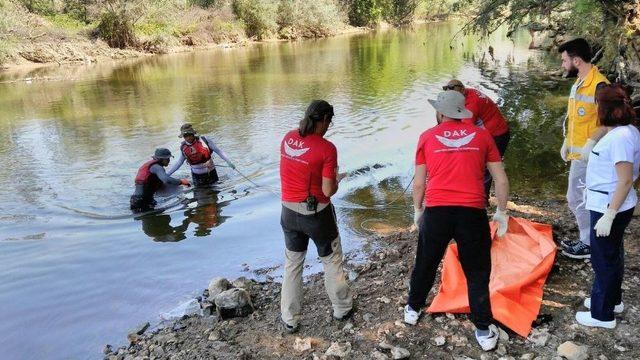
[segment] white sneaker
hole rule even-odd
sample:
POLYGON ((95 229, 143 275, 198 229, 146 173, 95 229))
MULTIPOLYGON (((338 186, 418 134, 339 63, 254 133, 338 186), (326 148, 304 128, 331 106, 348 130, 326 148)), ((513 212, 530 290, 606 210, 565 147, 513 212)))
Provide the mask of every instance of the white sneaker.
MULTIPOLYGON (((620 304, 615 305, 614 309, 614 313, 619 314, 623 312, 624 310, 624 303, 622 302, 618 303, 620 304)), ((584 305, 587 309, 591 309, 591 298, 589 297, 584 300, 584 305)))
POLYGON ((420 313, 414 310, 408 305, 406 305, 404 309, 404 322, 411 325, 416 325, 420 315, 420 313))
POLYGON ((489 328, 490 334, 483 336, 479 336, 476 329, 475 335, 478 343, 484 351, 490 351, 496 348, 499 337, 499 335, 494 325, 490 325, 489 328))
POLYGON ((608 321, 602 321, 592 318, 589 310, 584 312, 577 312, 575 317, 577 322, 582 325, 590 327, 600 327, 610 329, 614 329, 616 325, 616 320, 608 321))

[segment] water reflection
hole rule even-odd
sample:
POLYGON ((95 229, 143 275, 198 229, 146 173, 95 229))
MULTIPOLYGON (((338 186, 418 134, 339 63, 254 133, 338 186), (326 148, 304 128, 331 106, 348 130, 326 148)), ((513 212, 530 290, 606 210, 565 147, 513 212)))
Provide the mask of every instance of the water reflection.
MULTIPOLYGON (((0 288, 1 334, 0 345, 8 358, 96 358, 105 342, 121 342, 129 328, 173 306, 181 297, 203 286, 213 275, 238 277, 242 262, 254 267, 274 266, 281 260, 282 235, 279 223, 279 199, 268 191, 256 189, 250 195, 244 186, 253 186, 223 167, 217 195, 188 192, 162 198, 167 210, 133 220, 128 204, 136 168, 157 146, 177 151, 176 129, 186 121, 213 139, 251 180, 270 189, 278 188, 279 141, 284 133, 296 126, 310 99, 325 98, 336 107, 336 124, 328 136, 340 151, 340 169, 354 174, 342 182, 336 201, 345 251, 359 246, 360 236, 347 236, 349 229, 405 227, 411 223, 409 193, 389 207, 371 207, 393 201, 410 182, 417 135, 435 123, 433 108, 424 100, 434 97, 448 79, 455 77, 495 98, 499 98, 512 128, 512 141, 505 160, 514 189, 542 196, 559 192, 565 168, 555 153, 560 144, 558 119, 564 110, 569 86, 549 87, 527 49, 529 38, 510 41, 500 31, 484 42, 473 36, 450 39, 460 27, 447 22, 407 29, 303 42, 263 44, 240 49, 224 49, 85 66, 57 67, 16 75, 0 74, 0 216, 0 288), (53 81, 11 81, 29 76, 46 76, 53 81), (6 238, 28 239, 41 235, 41 241, 1 241, 6 238), (494 58, 486 53, 488 44, 494 47, 494 58), (44 295, 48 307, 41 307, 44 295), (105 298, 113 304, 105 308, 105 298)), ((187 168, 179 170, 175 177, 189 177, 187 168)))
MULTIPOLYGON (((175 226, 171 224, 172 220, 171 214, 164 213, 168 208, 163 208, 135 217, 135 219, 141 222, 143 232, 154 241, 161 242, 177 242, 187 238, 187 231, 191 223, 196 225, 192 236, 199 237, 208 236, 212 234, 212 228, 216 227, 222 224, 228 217, 222 215, 222 208, 228 205, 231 200, 219 201, 220 190, 215 186, 212 187, 197 187, 188 192, 194 196, 191 198, 184 198, 180 203, 180 209, 187 209, 183 211, 171 210, 172 213, 182 212, 179 224, 175 226)), ((234 195, 232 199, 237 199, 238 195, 234 195)))
POLYGON ((155 241, 162 242, 175 242, 183 240, 186 238, 185 233, 190 223, 187 217, 183 218, 181 224, 178 226, 171 226, 171 216, 164 214, 147 214, 136 219, 141 221, 144 233, 155 241))

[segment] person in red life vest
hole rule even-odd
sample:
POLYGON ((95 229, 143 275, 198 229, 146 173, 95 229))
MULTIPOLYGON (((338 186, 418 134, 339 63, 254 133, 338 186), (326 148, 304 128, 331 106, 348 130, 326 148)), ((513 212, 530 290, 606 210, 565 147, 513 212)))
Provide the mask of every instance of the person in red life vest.
POLYGON ((212 140, 204 136, 196 136, 197 133, 191 124, 183 124, 180 129, 181 133, 178 137, 183 137, 184 139, 180 146, 180 156, 175 164, 168 170, 167 174, 171 175, 182 166, 185 161, 190 165, 193 179, 194 185, 198 186, 209 185, 218 181, 219 179, 212 157, 212 152, 214 152, 227 162, 228 166, 235 170, 235 165, 231 162, 223 151, 217 147, 212 140))
POLYGON ((292 333, 298 330, 301 313, 302 291, 302 272, 309 239, 313 239, 324 268, 325 287, 333 307, 333 317, 339 320, 348 319, 352 314, 352 298, 343 267, 343 256, 335 212, 330 199, 338 190, 338 183, 345 175, 338 173, 336 146, 323 137, 332 122, 333 107, 324 100, 315 100, 308 107, 298 129, 292 130, 285 135, 281 143, 281 154, 280 169, 282 196, 281 224, 285 240, 285 265, 281 295, 281 320, 286 331, 292 333))
POLYGON ((168 166, 172 156, 170 151, 165 148, 157 148, 151 160, 144 163, 139 169, 135 178, 135 190, 130 199, 130 207, 132 211, 139 212, 152 210, 156 203, 153 197, 156 192, 165 184, 190 186, 190 182, 186 179, 175 179, 166 174, 164 167, 168 166))
MULTIPOLYGON (((501 157, 503 158, 507 149, 510 139, 510 133, 508 124, 498 107, 493 100, 478 90, 471 88, 466 88, 460 80, 452 79, 447 85, 443 86, 443 90, 454 90, 459 92, 465 96, 465 108, 471 112, 472 116, 462 121, 464 121, 486 129, 491 135, 495 142, 501 157)), ((492 180, 491 173, 487 170, 485 173, 484 184, 485 193, 487 198, 489 197, 492 180)))
POLYGON ((415 264, 411 275, 408 301, 404 311, 404 322, 415 325, 426 302, 427 296, 433 285, 437 270, 450 240, 454 239, 458 245, 459 257, 467 282, 472 321, 476 327, 475 337, 484 351, 495 348, 499 336, 494 326, 490 327, 492 318, 489 294, 489 282, 491 270, 491 234, 485 206, 486 202, 483 183, 485 169, 488 168, 496 182, 496 195, 498 199, 498 207, 493 218, 498 224, 498 236, 503 236, 507 232, 508 219, 506 208, 508 193, 508 182, 497 147, 488 131, 460 120, 471 117, 471 112, 466 109, 464 96, 455 91, 446 91, 439 94, 436 100, 429 100, 437 112, 438 125, 421 134, 416 151, 413 193, 414 224, 420 229, 415 264))

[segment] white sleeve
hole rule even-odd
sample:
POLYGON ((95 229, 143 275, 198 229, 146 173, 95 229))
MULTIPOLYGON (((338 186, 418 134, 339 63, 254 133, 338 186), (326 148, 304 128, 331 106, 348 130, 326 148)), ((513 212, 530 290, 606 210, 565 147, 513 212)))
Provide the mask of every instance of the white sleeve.
POLYGON ((634 163, 634 144, 632 139, 632 135, 628 132, 622 132, 618 137, 611 142, 611 158, 614 164, 621 162, 627 162, 634 163))
POLYGON ((213 152, 214 152, 221 158, 228 163, 230 162, 230 161, 224 152, 216 146, 216 144, 210 139, 203 136, 204 137, 202 137, 213 152))
POLYGON ((184 155, 181 150, 180 153, 180 155, 177 161, 171 166, 167 172, 167 175, 171 176, 171 175, 181 167, 185 161, 185 159, 184 155))

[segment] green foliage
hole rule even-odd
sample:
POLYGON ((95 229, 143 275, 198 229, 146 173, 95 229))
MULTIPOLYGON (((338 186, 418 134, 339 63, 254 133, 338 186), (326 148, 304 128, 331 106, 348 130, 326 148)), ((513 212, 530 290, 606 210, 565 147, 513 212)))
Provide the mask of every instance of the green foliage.
POLYGON ((350 24, 356 26, 371 26, 376 24, 380 21, 384 7, 384 0, 350 0, 348 3, 348 16, 350 24))
POLYGON ((78 31, 86 28, 87 24, 84 22, 68 14, 57 14, 53 15, 45 16, 45 17, 53 26, 67 30, 72 31, 78 31))
POLYGON ((53 0, 21 0, 22 3, 30 12, 42 15, 54 15, 56 11, 55 4, 53 0))
POLYGON ((412 22, 414 19, 415 12, 421 0, 386 0, 384 3, 384 11, 383 16, 386 21, 394 25, 404 25, 412 22))
POLYGON ((214 7, 218 7, 224 4, 225 0, 188 0, 189 5, 193 5, 201 7, 205 9, 214 7))
POLYGON ((461 9, 456 0, 420 0, 413 16, 419 19, 434 20, 439 19, 443 19, 447 17, 452 14, 461 14, 461 9))
MULTIPOLYGON (((4 16, 0 16, 0 65, 5 62, 9 54, 12 47, 12 42, 9 36, 5 35, 8 31, 10 27, 10 22, 8 17, 3 15, 4 16)), ((7 5, 4 0, 0 0, 0 9, 4 11, 6 10, 7 5)))
POLYGON ((85 23, 89 23, 89 18, 88 20, 89 12, 89 7, 95 4, 95 0, 64 0, 64 6, 62 12, 67 15, 71 18, 85 23))
POLYGON ((278 26, 278 33, 280 37, 289 39, 298 38, 324 37, 332 34, 341 23, 340 15, 340 11, 336 3, 332 1, 315 2, 303 0, 280 0, 278 9, 276 22, 278 26))
POLYGON ((267 38, 276 33, 277 29, 277 18, 278 0, 233 0, 232 4, 233 10, 237 17, 244 22, 246 34, 250 37, 254 37, 260 40, 267 38))
POLYGON ((125 48, 128 46, 134 46, 137 42, 134 32, 133 19, 131 13, 128 12, 126 6, 118 6, 116 7, 111 7, 102 13, 97 29, 100 38, 106 41, 109 46, 116 48, 125 48))
POLYGON ((137 34, 149 36, 154 36, 162 34, 172 34, 178 30, 173 25, 160 21, 155 21, 151 20, 153 21, 135 23, 134 27, 136 35, 137 34))
MULTIPOLYGON (((9 54, 12 47, 12 46, 11 42, 7 39, 3 37, 0 37, 0 65, 4 63, 6 60, 9 54)), ((1 28, 0 31, 2 31, 1 28)))

